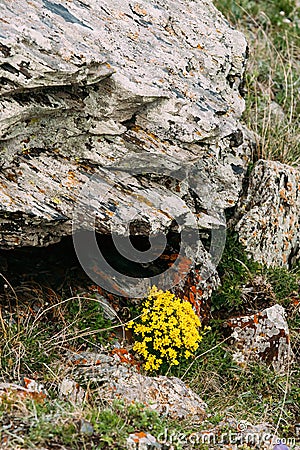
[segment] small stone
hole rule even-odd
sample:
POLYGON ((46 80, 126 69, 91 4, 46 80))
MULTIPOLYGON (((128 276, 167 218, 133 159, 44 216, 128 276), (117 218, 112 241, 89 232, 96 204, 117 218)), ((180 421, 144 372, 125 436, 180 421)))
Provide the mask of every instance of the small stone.
POLYGON ((149 433, 141 432, 136 432, 134 433, 129 435, 127 439, 127 449, 130 450, 149 450, 162 449, 161 445, 157 442, 156 438, 149 433))
POLYGON ((270 104, 270 111, 273 117, 274 117, 279 121, 283 120, 285 118, 285 114, 283 109, 277 102, 273 101, 270 104))
POLYGON ((65 378, 60 384, 59 387, 59 396, 63 398, 67 398, 71 403, 76 404, 80 404, 84 401, 85 397, 85 390, 76 382, 70 379, 65 378))
POLYGON ((289 447, 282 443, 278 443, 280 444, 275 445, 273 449, 274 450, 289 450, 289 447))
POLYGON ((94 433, 94 429, 91 423, 85 420, 81 419, 80 422, 80 427, 79 429, 80 433, 88 435, 92 435, 94 433))

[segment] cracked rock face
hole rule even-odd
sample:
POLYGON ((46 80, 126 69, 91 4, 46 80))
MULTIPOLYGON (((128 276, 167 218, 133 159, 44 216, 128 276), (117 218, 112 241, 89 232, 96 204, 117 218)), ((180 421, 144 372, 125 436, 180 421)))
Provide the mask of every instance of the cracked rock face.
POLYGON ((289 268, 299 256, 300 216, 300 172, 296 168, 274 161, 259 160, 255 165, 251 174, 248 188, 244 196, 240 199, 237 209, 238 220, 235 227, 238 232, 240 241, 255 260, 270 266, 281 266, 289 268))
MULTIPOLYGON (((239 121, 245 103, 241 95, 247 46, 243 35, 230 27, 210 1, 196 2, 181 0, 162 2, 158 0, 136 2, 109 0, 100 3, 95 0, 75 1, 33 0, 26 4, 21 0, 4 0, 1 5, 0 44, 0 247, 6 249, 22 246, 44 246, 58 241, 64 236, 72 233, 73 209, 78 204, 80 191, 96 175, 101 181, 84 198, 96 214, 95 228, 98 233, 124 235, 130 218, 138 218, 132 234, 143 235, 166 233, 174 226, 174 215, 179 218, 179 231, 190 227, 190 215, 194 216, 198 229, 209 230, 225 225, 223 217, 215 211, 234 207, 240 194, 252 138, 239 121)), ((216 284, 216 277, 206 286, 197 281, 202 278, 196 272, 191 275, 198 290, 209 292, 216 284)), ((196 264, 210 259, 201 245, 197 251, 196 264)), ((185 284, 179 290, 186 292, 185 284)))
POLYGON ((143 375, 139 372, 138 368, 130 354, 126 352, 126 357, 114 351, 112 355, 101 353, 81 352, 83 353, 71 355, 68 363, 72 371, 72 377, 76 377, 77 379, 95 383, 99 385, 98 389, 101 398, 111 401, 117 398, 123 399, 130 404, 134 402, 142 403, 159 413, 174 419, 189 418, 196 422, 202 421, 205 415, 206 405, 197 394, 192 391, 183 381, 175 377, 159 376, 155 377, 143 375))
POLYGON ((289 329, 285 317, 285 310, 281 305, 277 304, 254 315, 235 318, 230 319, 227 324, 233 331, 232 336, 234 343, 235 350, 233 356, 234 360, 241 365, 246 365, 248 361, 261 361, 273 366, 274 370, 279 373, 283 373, 287 371, 292 358, 290 343, 289 329))

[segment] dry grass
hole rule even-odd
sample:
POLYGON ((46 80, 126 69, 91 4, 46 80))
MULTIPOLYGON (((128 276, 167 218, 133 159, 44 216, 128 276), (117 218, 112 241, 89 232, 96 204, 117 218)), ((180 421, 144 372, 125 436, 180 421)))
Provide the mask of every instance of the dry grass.
POLYGON ((300 165, 300 58, 299 9, 294 1, 288 0, 284 2, 279 0, 272 2, 265 0, 258 2, 240 0, 236 2, 232 0, 215 0, 215 4, 234 25, 246 35, 249 45, 249 58, 245 80, 246 96, 246 108, 244 119, 249 128, 257 134, 257 151, 254 159, 261 158, 275 160, 295 166, 300 165))

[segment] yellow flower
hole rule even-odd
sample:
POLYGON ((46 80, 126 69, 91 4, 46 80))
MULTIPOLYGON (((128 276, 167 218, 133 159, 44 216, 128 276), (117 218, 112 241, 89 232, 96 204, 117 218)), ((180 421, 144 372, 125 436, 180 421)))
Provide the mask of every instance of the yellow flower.
POLYGON ((153 285, 150 291, 148 297, 144 302, 142 308, 142 314, 136 323, 130 322, 126 328, 132 328, 136 341, 133 347, 134 351, 141 355, 144 360, 144 369, 147 371, 155 371, 160 369, 163 363, 166 363, 168 367, 174 365, 178 365, 180 357, 188 360, 197 349, 202 338, 202 334, 199 330, 201 323, 199 318, 195 313, 190 303, 180 299, 168 291, 164 292, 153 285))

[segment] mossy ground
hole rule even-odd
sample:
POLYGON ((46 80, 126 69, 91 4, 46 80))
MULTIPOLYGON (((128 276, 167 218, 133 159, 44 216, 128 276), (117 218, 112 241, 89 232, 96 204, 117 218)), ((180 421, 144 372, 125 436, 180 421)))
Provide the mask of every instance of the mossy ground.
MULTIPOLYGON (((191 367, 186 363, 172 368, 168 373, 182 378, 208 405, 208 420, 199 427, 188 421, 171 421, 138 404, 129 406, 119 401, 109 405, 100 398, 93 386, 85 386, 88 395, 84 404, 75 405, 58 397, 58 387, 65 374, 66 351, 98 350, 117 338, 111 326, 111 322, 104 318, 102 308, 93 298, 68 301, 56 293, 56 304, 51 299, 53 291, 36 287, 36 296, 41 303, 38 310, 19 293, 18 303, 12 292, 6 294, 6 300, 2 297, 0 338, 1 342, 1 381, 21 382, 26 376, 43 383, 49 395, 42 402, 10 396, 2 398, 0 409, 0 421, 1 425, 0 442, 8 448, 46 448, 87 449, 124 449, 126 440, 130 432, 147 431, 158 437, 168 429, 168 436, 174 432, 176 437, 183 433, 188 436, 202 428, 208 429, 226 418, 235 418, 238 422, 244 420, 253 424, 268 422, 275 428, 278 424, 278 434, 285 438, 295 437, 295 426, 300 420, 300 400, 299 337, 300 321, 299 312, 300 270, 296 267, 291 273, 284 269, 267 269, 247 257, 238 243, 235 235, 228 234, 227 244, 219 269, 223 285, 212 297, 212 330, 206 333, 191 367), (293 349, 296 359, 288 375, 279 375, 267 366, 250 363, 243 369, 232 360, 232 352, 222 325, 227 316, 259 310, 276 302, 283 304, 287 311, 293 349), (268 295, 262 295, 263 303, 255 303, 245 287, 249 287, 258 276, 268 295), (87 421, 95 429, 92 436, 81 431, 81 421, 87 421)), ((130 316, 139 315, 139 308, 131 306, 130 316)), ((202 443, 192 448, 209 448, 202 443)), ((187 448, 177 442, 177 448, 187 448)))

